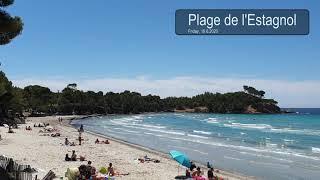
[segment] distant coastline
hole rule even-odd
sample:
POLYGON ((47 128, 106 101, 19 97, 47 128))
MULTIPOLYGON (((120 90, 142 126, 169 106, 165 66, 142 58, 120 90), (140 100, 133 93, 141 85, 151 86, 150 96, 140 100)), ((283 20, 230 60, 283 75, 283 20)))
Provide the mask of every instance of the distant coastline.
POLYGON ((6 76, 4 72, 0 71, 0 79, 2 82, 0 89, 0 104, 1 108, 0 115, 0 124, 17 124, 22 122, 23 117, 30 116, 35 117, 53 115, 82 115, 105 114, 136 114, 152 112, 194 112, 209 113, 232 114, 270 114, 281 113, 278 102, 272 99, 266 99, 264 90, 258 90, 253 87, 244 85, 242 91, 223 93, 215 93, 207 92, 190 97, 170 97, 162 98, 157 95, 143 95, 137 92, 126 91, 119 93, 109 92, 105 93, 101 91, 97 92, 79 90, 76 83, 69 84, 60 92, 52 92, 48 87, 44 87, 37 85, 30 85, 23 88, 14 87, 11 82, 6 76))

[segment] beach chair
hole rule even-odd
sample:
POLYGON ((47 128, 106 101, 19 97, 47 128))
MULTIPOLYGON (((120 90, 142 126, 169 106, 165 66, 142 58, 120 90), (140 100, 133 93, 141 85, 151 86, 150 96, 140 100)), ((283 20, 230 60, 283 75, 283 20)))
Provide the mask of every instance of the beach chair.
POLYGON ((56 177, 55 173, 51 170, 50 170, 42 180, 52 180, 56 177))

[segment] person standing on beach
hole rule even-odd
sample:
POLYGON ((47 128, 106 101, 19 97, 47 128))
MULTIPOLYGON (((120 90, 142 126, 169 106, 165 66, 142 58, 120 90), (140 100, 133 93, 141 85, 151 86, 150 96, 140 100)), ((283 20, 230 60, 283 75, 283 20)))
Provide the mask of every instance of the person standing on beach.
POLYGON ((81 132, 79 132, 79 138, 78 136, 79 144, 80 145, 81 145, 82 137, 81 136, 81 132))
POLYGON ((82 124, 81 125, 79 131, 80 132, 84 132, 84 128, 82 124))
POLYGON ((213 168, 210 168, 207 173, 208 179, 210 180, 214 180, 213 168))

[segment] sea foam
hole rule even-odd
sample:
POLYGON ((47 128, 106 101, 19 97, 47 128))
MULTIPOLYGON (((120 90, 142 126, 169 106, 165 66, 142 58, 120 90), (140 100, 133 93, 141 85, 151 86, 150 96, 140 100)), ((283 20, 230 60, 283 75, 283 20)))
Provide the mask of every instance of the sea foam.
POLYGON ((225 127, 237 128, 246 129, 271 129, 272 127, 271 125, 267 124, 248 124, 236 123, 232 123, 230 124, 224 124, 225 127))
POLYGON ((194 133, 201 134, 211 135, 213 133, 210 132, 197 130, 193 130, 194 133))
POLYGON ((320 148, 318 148, 312 147, 312 152, 315 153, 320 154, 320 148))

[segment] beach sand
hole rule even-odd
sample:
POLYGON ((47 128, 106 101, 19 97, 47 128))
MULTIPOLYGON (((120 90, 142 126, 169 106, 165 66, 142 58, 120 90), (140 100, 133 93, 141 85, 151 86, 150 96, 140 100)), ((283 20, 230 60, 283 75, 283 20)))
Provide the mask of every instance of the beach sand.
MULTIPOLYGON (((64 120, 61 124, 58 121, 58 116, 40 117, 27 118, 26 124, 22 124, 19 129, 14 129, 15 133, 11 134, 7 133, 8 129, 0 126, 0 133, 3 140, 0 141, 0 155, 11 157, 20 164, 30 165, 38 171, 37 175, 40 179, 50 170, 54 171, 58 178, 63 177, 68 167, 78 167, 82 164, 87 164, 87 162, 68 162, 64 161, 65 154, 68 153, 71 155, 72 150, 75 150, 77 155, 85 156, 87 160, 92 161, 92 165, 98 169, 101 167, 107 167, 110 162, 113 163, 116 172, 125 173, 129 173, 129 175, 116 177, 116 179, 164 179, 174 179, 175 176, 185 174, 185 168, 179 165, 166 154, 114 139, 108 137, 110 144, 100 144, 96 145, 94 141, 98 138, 104 140, 102 136, 87 132, 83 133, 84 143, 79 147, 77 139, 79 134, 77 130, 69 125, 69 120, 78 116, 62 116, 64 120), (49 123, 60 132, 62 137, 40 136, 39 130, 43 128, 33 127, 33 123, 49 123), (160 163, 139 163, 136 159, 146 156, 160 160, 160 163), (75 142, 78 146, 66 146, 62 145, 66 137, 71 141, 75 142), (25 126, 32 126, 32 131, 25 130, 25 126)), ((254 178, 220 170, 217 175, 231 180, 238 179, 252 179, 254 178)), ((203 167, 204 174, 206 175, 207 169, 203 167)))

